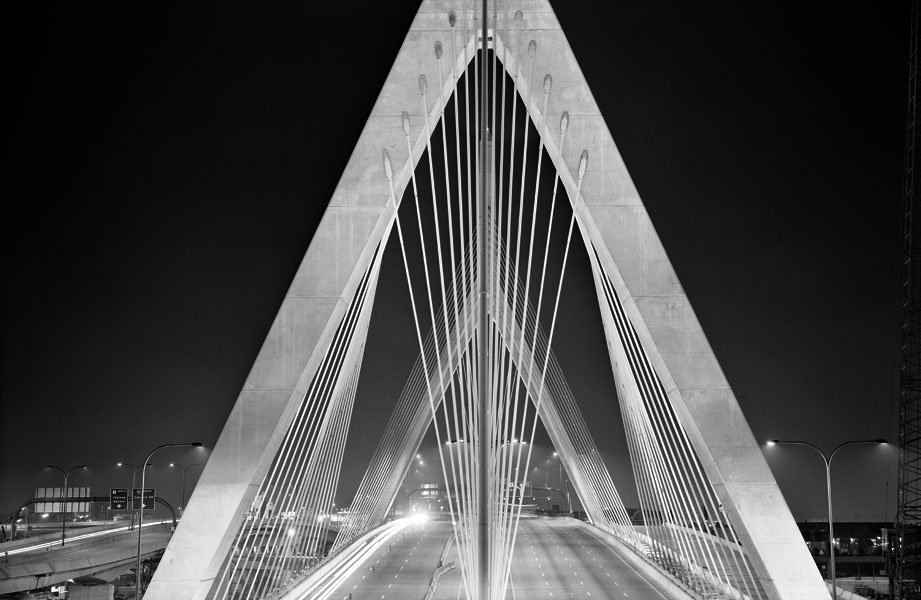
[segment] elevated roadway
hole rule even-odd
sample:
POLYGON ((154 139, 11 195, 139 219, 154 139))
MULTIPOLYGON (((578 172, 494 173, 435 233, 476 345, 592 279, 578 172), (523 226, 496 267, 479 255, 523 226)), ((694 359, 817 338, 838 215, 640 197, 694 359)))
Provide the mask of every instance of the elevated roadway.
MULTIPOLYGON (((137 550, 137 530, 124 526, 109 526, 74 532, 67 538, 65 547, 60 546, 60 534, 51 534, 7 544, 0 545, 0 594, 27 591, 61 583, 80 576, 106 574, 114 578, 117 574, 133 567, 136 562, 137 550)), ((164 550, 172 534, 172 522, 155 522, 144 525, 142 540, 142 556, 148 556, 164 550)))
MULTIPOLYGON (((506 596, 508 600, 561 599, 671 600, 682 597, 682 592, 660 574, 652 575, 636 568, 633 561, 624 560, 619 552, 623 552, 609 535, 580 521, 569 518, 522 518, 515 546, 509 584, 506 596)), ((465 597, 459 570, 455 569, 441 578, 432 600, 455 600, 465 597)))
MULTIPOLYGON (((507 599, 553 598, 673 600, 677 598, 688 598, 672 581, 637 564, 643 561, 637 557, 626 560, 617 552, 625 552, 609 535, 580 521, 567 518, 522 518, 516 544, 507 599)), ((449 541, 452 535, 450 522, 437 522, 382 529, 353 545, 348 558, 340 557, 340 564, 318 579, 326 582, 300 586, 283 596, 284 600, 424 600, 432 587, 431 600, 455 600, 465 597, 460 570, 439 568, 441 564, 457 564, 456 548, 449 541), (440 576, 436 586, 432 585, 437 570, 440 576)))
POLYGON ((387 524, 360 538, 342 550, 306 579, 291 588, 276 600, 288 600, 338 598, 371 598, 395 599, 424 598, 447 542, 453 536, 451 522, 402 519, 387 524))

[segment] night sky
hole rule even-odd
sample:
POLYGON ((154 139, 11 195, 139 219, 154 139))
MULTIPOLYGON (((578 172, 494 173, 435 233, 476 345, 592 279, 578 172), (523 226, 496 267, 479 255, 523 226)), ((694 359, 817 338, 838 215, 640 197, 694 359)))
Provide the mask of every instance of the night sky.
MULTIPOLYGON (((131 477, 113 466, 120 460, 137 464, 160 443, 200 440, 213 447, 415 14, 417 1, 340 3, 323 13, 307 2, 231 6, 40 3, 4 11, 5 183, 0 511, 8 515, 38 487, 62 484, 44 465, 89 465, 91 470, 70 479, 102 495, 131 477)), ((897 436, 897 380, 900 285, 899 217, 907 85, 908 2, 885 2, 853 9, 821 3, 596 2, 567 0, 553 6, 672 262, 758 440, 807 439, 828 450, 844 440, 897 436)), ((833 462, 837 520, 893 520, 897 485, 897 449, 893 446, 847 448, 833 462)), ((570 320, 555 349, 597 439, 622 426, 610 391, 600 387, 610 376, 598 322, 570 320)), ((776 447, 765 451, 796 519, 825 518, 825 493, 821 459, 804 448, 776 447)), ((356 410, 399 392, 414 356, 411 345, 390 364, 367 359, 356 410)), ((160 496, 177 499, 182 477, 165 469, 167 462, 202 463, 202 451, 179 449, 158 453, 150 477, 160 496)), ((382 280, 381 299, 406 297, 404 280, 382 280)), ((375 313, 368 348, 383 343, 373 337, 388 315, 375 313)), ((373 450, 367 438, 350 450, 347 459, 373 450)), ((351 463, 343 475, 359 476, 365 465, 351 463)), ((627 465, 612 447, 612 470, 627 465)))

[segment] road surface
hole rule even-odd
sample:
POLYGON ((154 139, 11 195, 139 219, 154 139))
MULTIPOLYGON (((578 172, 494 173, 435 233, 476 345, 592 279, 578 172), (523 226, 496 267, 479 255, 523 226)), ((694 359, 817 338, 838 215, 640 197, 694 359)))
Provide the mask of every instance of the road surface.
MULTIPOLYGON (((516 543, 509 588, 506 596, 507 600, 568 599, 662 600, 667 597, 651 582, 638 573, 616 554, 605 535, 569 518, 522 518, 516 543)), ((330 593, 315 600, 397 600, 423 599, 451 532, 450 524, 446 522, 429 522, 422 526, 407 529, 369 555, 347 580, 330 593)), ((446 573, 440 580, 434 600, 456 600, 465 598, 459 568, 446 573)), ((456 552, 452 543, 444 561, 456 563, 456 552)))
POLYGON ((334 588, 306 594, 301 598, 315 600, 361 599, 396 600, 422 599, 425 595, 447 542, 452 535, 452 524, 447 521, 428 521, 410 525, 375 543, 369 544, 365 559, 353 569, 349 570, 348 576, 338 582, 334 588))

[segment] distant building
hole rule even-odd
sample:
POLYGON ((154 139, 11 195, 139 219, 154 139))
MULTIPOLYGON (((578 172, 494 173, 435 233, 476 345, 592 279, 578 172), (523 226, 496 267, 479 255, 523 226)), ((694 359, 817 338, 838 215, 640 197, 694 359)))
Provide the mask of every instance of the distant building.
MULTIPOLYGON (((837 577, 889 577, 891 570, 889 562, 891 556, 888 532, 895 526, 891 523, 879 522, 835 522, 834 529, 836 546, 835 561, 835 569, 837 577)), ((828 577, 827 570, 829 553, 828 544, 828 522, 809 522, 797 523, 810 552, 823 576, 828 577)))

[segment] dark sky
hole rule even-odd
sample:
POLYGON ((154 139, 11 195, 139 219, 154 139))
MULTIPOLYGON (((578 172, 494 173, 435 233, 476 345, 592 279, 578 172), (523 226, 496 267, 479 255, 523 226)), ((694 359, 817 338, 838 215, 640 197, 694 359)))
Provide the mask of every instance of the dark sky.
MULTIPOLYGON (((42 465, 90 465, 90 471, 71 480, 102 493, 128 479, 113 467, 118 460, 140 463, 149 450, 164 442, 200 440, 212 448, 415 14, 416 1, 343 3, 319 13, 310 3, 130 6, 33 3, 4 15, 5 183, 0 510, 7 515, 38 486, 61 485, 42 465)), ((852 9, 820 3, 597 2, 566 0, 553 6, 681 280, 758 439, 807 439, 828 450, 842 440, 897 436, 895 371, 899 312, 899 216, 907 71, 908 2, 879 3, 852 9)), ((894 519, 897 451, 849 447, 834 462, 836 517, 845 521, 894 519)), ((796 518, 823 518, 825 508, 822 462, 805 449, 785 447, 765 451, 796 518)), ((621 425, 592 389, 580 370, 604 369, 606 357, 563 350, 561 361, 579 400, 610 419, 596 434, 621 425)), ((151 479, 167 498, 177 495, 181 477, 161 469, 168 461, 198 462, 201 456, 180 449, 159 454, 151 479)), ((591 324, 569 335, 598 336, 591 324)), ((401 388, 403 373, 380 385, 401 388)))

